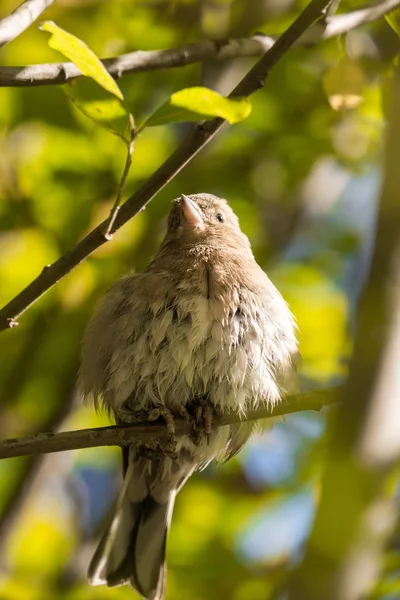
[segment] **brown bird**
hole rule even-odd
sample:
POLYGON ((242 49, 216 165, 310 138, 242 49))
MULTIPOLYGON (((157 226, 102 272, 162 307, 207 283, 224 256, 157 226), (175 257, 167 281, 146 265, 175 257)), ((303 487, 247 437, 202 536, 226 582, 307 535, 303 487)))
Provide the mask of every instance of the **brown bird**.
POLYGON ((148 600, 160 600, 164 597, 166 540, 176 494, 194 470, 205 466, 213 459, 229 458, 239 451, 254 428, 254 424, 243 423, 211 429, 209 412, 245 414, 259 405, 272 406, 279 402, 293 376, 297 346, 294 321, 287 304, 254 259, 248 238, 241 232, 237 218, 225 200, 209 194, 202 193, 189 196, 182 195, 174 204, 169 217, 167 233, 155 257, 143 273, 129 274, 116 283, 105 295, 87 329, 83 345, 80 381, 84 396, 93 398, 96 408, 101 404, 114 415, 119 423, 162 416, 173 432, 173 416, 180 414, 203 414, 204 428, 199 437, 185 435, 175 438, 175 452, 168 452, 160 445, 157 451, 136 440, 124 452, 124 481, 113 518, 89 566, 89 580, 92 585, 106 584, 112 586, 128 583, 148 600))

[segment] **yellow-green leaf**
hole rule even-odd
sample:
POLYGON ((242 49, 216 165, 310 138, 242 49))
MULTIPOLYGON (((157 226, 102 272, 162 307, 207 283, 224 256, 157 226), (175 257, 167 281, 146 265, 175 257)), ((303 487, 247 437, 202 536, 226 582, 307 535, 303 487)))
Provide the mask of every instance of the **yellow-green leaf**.
POLYGON ((349 109, 356 108, 362 102, 365 83, 364 75, 357 63, 351 60, 348 56, 343 56, 336 65, 329 70, 324 79, 324 88, 330 104, 334 110, 349 109))
POLYGON ((243 120, 251 113, 251 104, 247 98, 237 98, 233 99, 227 98, 214 91, 204 87, 193 87, 181 90, 171 95, 170 98, 142 123, 139 129, 143 129, 145 127, 162 125, 173 122, 196 121, 210 119, 216 117, 223 118, 232 124, 243 120))
POLYGON ((131 133, 130 116, 129 111, 125 104, 118 98, 103 89, 90 79, 78 79, 63 88, 66 93, 80 111, 99 125, 114 134, 122 138, 126 143, 130 143, 131 133))
POLYGON ((49 46, 60 52, 75 64, 84 75, 93 79, 103 88, 121 100, 123 100, 123 95, 117 84, 105 68, 103 64, 92 50, 80 39, 59 27, 52 21, 46 21, 41 25, 41 29, 51 34, 49 41, 49 46))
POLYGON ((396 33, 400 36, 400 9, 396 9, 390 13, 385 15, 385 18, 388 23, 396 33))

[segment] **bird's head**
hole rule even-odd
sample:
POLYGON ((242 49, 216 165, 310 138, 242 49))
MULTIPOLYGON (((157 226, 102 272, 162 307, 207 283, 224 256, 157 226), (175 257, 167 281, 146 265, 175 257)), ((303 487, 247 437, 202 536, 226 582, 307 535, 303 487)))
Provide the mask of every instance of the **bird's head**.
POLYGON ((226 200, 210 194, 202 193, 188 196, 182 194, 174 203, 168 219, 168 228, 163 245, 178 247, 208 246, 212 248, 229 248, 251 252, 248 238, 241 232, 238 219, 228 204, 226 200))

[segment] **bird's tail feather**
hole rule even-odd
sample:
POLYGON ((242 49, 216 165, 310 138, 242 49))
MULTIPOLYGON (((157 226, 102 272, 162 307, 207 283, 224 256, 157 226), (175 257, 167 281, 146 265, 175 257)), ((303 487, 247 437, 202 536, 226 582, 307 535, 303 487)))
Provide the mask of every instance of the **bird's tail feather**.
POLYGON ((112 520, 101 541, 93 557, 88 570, 88 577, 91 585, 98 585, 105 584, 111 587, 129 583, 145 598, 149 600, 162 600, 164 594, 166 569, 165 562, 166 538, 171 519, 176 492, 170 491, 167 502, 161 504, 149 495, 139 502, 133 503, 128 496, 128 488, 133 484, 132 479, 134 475, 128 467, 122 488, 112 520))

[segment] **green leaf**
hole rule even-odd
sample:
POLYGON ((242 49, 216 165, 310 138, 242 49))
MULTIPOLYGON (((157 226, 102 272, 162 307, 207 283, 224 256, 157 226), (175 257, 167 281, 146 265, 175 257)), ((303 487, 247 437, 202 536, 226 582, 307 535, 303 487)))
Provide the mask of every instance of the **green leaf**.
POLYGON ((142 123, 139 129, 146 127, 162 125, 174 122, 178 122, 207 120, 216 117, 223 118, 232 124, 243 120, 248 117, 251 111, 251 104, 247 98, 228 99, 216 92, 204 87, 194 87, 181 90, 171 95, 170 98, 142 123))
POLYGON ((75 64, 86 77, 74 80, 63 89, 81 112, 107 130, 123 139, 126 143, 130 143, 130 121, 133 120, 125 103, 122 92, 93 51, 88 48, 86 44, 71 34, 60 28, 51 21, 47 21, 42 24, 41 29, 51 34, 49 45, 63 54, 75 64))
POLYGON ((400 36, 400 9, 396 9, 390 13, 385 15, 385 18, 388 23, 396 33, 400 36))
POLYGON ((51 34, 49 41, 49 46, 54 49, 60 52, 75 64, 84 75, 93 79, 103 88, 121 100, 123 100, 123 95, 116 82, 107 71, 102 63, 91 49, 81 40, 59 27, 53 21, 46 21, 41 25, 40 29, 51 34))
POLYGON ((69 85, 63 88, 67 95, 81 112, 100 126, 120 137, 129 145, 131 136, 130 128, 131 129, 129 110, 121 100, 99 86, 91 79, 84 78, 72 81, 69 85))

